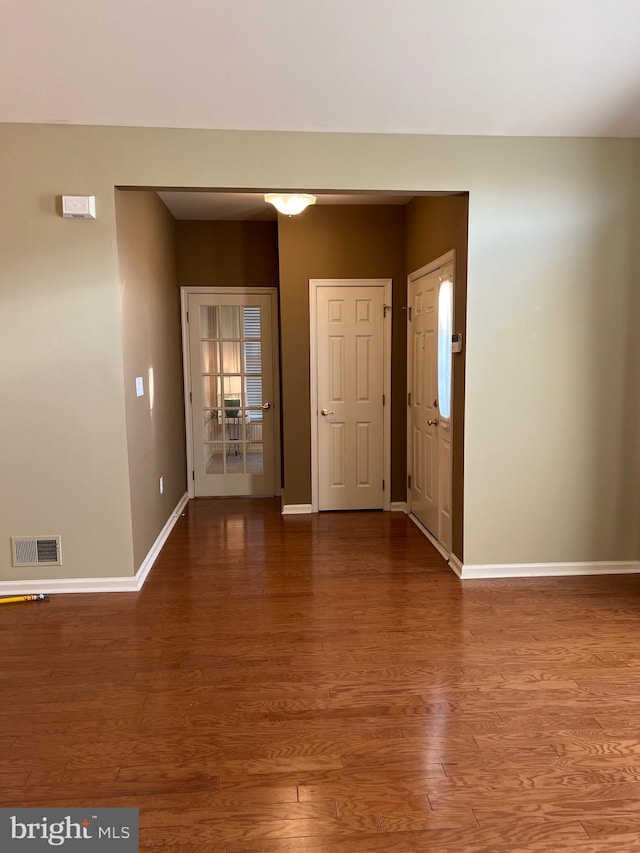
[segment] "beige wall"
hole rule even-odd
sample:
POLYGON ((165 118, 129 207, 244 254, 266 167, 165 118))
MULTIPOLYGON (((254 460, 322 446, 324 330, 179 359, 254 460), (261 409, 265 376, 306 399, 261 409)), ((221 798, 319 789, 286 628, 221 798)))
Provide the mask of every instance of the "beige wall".
POLYGON ((196 221, 176 221, 177 274, 179 286, 240 287, 278 287, 278 239, 276 222, 196 221))
MULTIPOLYGON (((443 197, 421 197, 413 199, 407 207, 406 224, 406 269, 408 275, 453 249, 456 253, 456 271, 454 313, 454 331, 462 332, 466 341, 467 263, 468 217, 468 197, 464 195, 443 197)), ((464 377, 465 349, 461 354, 454 357, 453 365, 452 530, 452 551, 462 562, 463 558, 464 438, 464 377)))
POLYGON ((637 559, 640 555, 637 423, 639 384, 633 331, 638 323, 638 220, 640 143, 634 140, 530 139, 219 132, 166 129, 0 125, 0 308, 1 386, 0 576, 11 577, 8 542, 10 534, 63 533, 66 577, 120 575, 134 571, 113 186, 341 189, 391 191, 469 191, 469 227, 465 447, 465 561, 470 564, 637 559), (95 193, 99 218, 94 222, 61 220, 55 200, 62 194, 95 193))
MULTIPOLYGON (((392 278, 393 284, 392 388, 402 388, 402 382, 406 386, 406 351, 403 306, 406 289, 404 267, 404 206, 326 206, 310 207, 298 217, 279 216, 280 290, 282 372, 284 504, 311 504, 311 444, 309 354, 309 278, 392 278)), ((399 396, 395 391, 392 395, 392 500, 405 500, 406 446, 403 391, 399 396)))
POLYGON ((119 288, 115 259, 113 182, 93 179, 100 169, 94 158, 80 146, 75 152, 77 169, 73 169, 72 138, 41 137, 37 128, 0 126, 0 182, 5 200, 0 200, 0 432, 0 578, 22 580, 35 578, 130 576, 134 574, 120 323, 119 288), (62 534, 63 567, 14 569, 10 563, 9 539, 11 535, 62 534), (62 220, 59 211, 60 193, 99 193, 97 221, 62 220))
POLYGON ((176 282, 176 265, 173 217, 155 192, 116 191, 115 209, 120 280, 124 382, 134 562, 134 568, 139 568, 177 503, 186 491, 186 466, 179 293, 176 282), (144 381, 145 396, 136 397, 135 378, 142 376, 144 381), (165 490, 160 495, 159 480, 162 475, 165 490))
POLYGON ((465 449, 465 562, 472 564, 627 560, 639 557, 637 437, 629 435, 629 419, 637 416, 639 364, 632 358, 630 329, 639 321, 632 304, 639 282, 633 246, 637 238, 638 181, 635 172, 638 143, 537 140, 522 160, 509 151, 470 190, 465 449))

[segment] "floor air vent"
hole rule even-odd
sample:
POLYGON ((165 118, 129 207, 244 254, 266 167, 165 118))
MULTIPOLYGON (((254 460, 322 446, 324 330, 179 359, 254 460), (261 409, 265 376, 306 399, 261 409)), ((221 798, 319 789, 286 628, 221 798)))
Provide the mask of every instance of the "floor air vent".
POLYGON ((42 536, 40 537, 12 537, 12 565, 19 566, 61 565, 61 536, 42 536))

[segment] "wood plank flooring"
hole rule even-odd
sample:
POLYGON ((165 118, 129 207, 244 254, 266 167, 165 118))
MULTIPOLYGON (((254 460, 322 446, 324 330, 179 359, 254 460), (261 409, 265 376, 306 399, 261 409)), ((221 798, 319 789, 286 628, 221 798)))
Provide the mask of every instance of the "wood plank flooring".
POLYGON ((141 816, 141 850, 157 853, 448 853, 464 851, 628 851, 640 849, 640 577, 459 582, 405 515, 373 512, 280 517, 278 500, 201 500, 189 504, 140 594, 54 596, 49 604, 8 606, 0 609, 0 806, 137 806, 141 816))

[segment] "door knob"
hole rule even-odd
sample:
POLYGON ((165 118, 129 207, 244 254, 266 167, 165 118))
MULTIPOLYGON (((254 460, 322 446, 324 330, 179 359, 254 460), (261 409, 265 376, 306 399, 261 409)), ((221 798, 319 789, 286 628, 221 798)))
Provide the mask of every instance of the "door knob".
POLYGON ((266 403, 261 403, 259 407, 264 410, 269 410, 271 407, 271 403, 269 402, 264 402, 266 403))
POLYGON ((324 408, 322 410, 321 408, 321 413, 323 416, 327 416, 333 414, 335 414, 335 411, 324 408))
POLYGON ((427 425, 432 426, 437 426, 439 422, 439 419, 437 418, 433 419, 428 419, 427 421, 427 425))

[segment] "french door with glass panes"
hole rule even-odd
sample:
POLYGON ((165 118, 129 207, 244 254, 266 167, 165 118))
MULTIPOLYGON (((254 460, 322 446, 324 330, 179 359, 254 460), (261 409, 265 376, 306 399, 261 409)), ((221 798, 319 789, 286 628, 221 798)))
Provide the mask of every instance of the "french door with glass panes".
POLYGON ((187 325, 189 346, 191 423, 192 427, 192 474, 196 497, 215 496, 271 495, 275 493, 273 353, 272 348, 272 294, 191 292, 187 298, 187 325))

